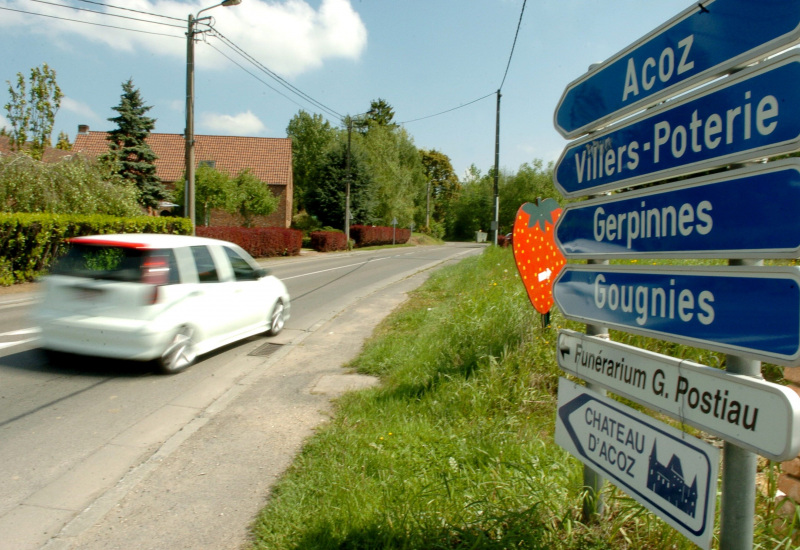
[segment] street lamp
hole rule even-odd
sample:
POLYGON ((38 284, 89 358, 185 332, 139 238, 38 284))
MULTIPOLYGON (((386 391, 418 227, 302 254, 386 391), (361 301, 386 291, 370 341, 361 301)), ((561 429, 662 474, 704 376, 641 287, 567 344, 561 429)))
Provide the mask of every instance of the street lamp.
POLYGON ((239 5, 242 0, 225 0, 220 3, 200 10, 195 17, 189 13, 188 20, 187 43, 186 103, 185 153, 186 190, 185 195, 185 204, 192 226, 193 235, 196 218, 195 207, 195 178, 194 141, 194 36, 199 33, 195 29, 197 21, 211 18, 207 16, 199 19, 200 13, 221 6, 227 7, 239 5))

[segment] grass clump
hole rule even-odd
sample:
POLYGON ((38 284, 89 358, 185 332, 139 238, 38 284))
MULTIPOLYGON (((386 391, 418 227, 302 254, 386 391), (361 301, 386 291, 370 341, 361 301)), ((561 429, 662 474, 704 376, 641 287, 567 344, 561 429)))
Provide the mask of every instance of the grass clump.
POLYGON ((253 549, 631 549, 694 548, 693 544, 617 489, 607 484, 604 521, 590 525, 581 523, 582 465, 553 442, 558 376, 555 347, 558 328, 582 329, 553 313, 552 326, 544 329, 520 282, 510 249, 491 247, 484 253, 438 271, 380 326, 350 368, 382 378, 381 387, 345 395, 338 401, 336 416, 307 443, 297 460, 276 486, 269 503, 253 526, 253 549))

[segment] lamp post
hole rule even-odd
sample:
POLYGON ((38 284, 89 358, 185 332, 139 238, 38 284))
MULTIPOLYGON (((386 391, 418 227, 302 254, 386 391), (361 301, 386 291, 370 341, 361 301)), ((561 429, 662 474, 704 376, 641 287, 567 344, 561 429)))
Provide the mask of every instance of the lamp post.
POLYGON ((195 30, 196 23, 203 19, 211 19, 207 16, 203 18, 198 17, 203 12, 221 6, 229 7, 240 4, 242 0, 225 0, 220 3, 201 10, 195 16, 189 14, 188 19, 187 42, 186 104, 185 153, 186 188, 185 195, 185 207, 192 225, 192 232, 194 235, 196 218, 195 205, 195 175, 194 132, 194 36, 199 33, 195 30))

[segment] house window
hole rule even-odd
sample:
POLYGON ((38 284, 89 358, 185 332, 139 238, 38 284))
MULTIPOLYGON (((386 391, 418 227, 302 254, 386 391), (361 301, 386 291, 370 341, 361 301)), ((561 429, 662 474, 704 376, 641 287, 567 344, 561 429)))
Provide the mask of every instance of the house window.
POLYGON ((215 169, 216 164, 216 160, 200 160, 198 164, 199 167, 203 167, 203 166, 215 169))

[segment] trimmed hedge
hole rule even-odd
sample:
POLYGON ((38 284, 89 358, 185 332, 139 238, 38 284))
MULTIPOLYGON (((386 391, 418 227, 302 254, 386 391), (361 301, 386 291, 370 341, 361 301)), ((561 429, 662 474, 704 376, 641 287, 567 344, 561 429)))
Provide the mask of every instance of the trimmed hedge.
POLYGON ((313 250, 321 252, 327 252, 347 249, 347 240, 346 236, 343 232, 327 231, 315 231, 310 233, 310 245, 313 250))
POLYGON ((390 244, 404 244, 408 242, 411 236, 411 230, 407 228, 397 228, 381 226, 372 226, 354 225, 350 227, 350 236, 355 242, 356 247, 376 246, 390 244))
POLYGON ((254 257, 290 256, 299 255, 302 245, 302 231, 275 227, 266 228, 262 227, 250 228, 217 226, 219 227, 206 227, 200 226, 196 228, 196 236, 219 239, 234 243, 240 246, 254 257))
POLYGON ((64 253, 66 245, 65 239, 85 235, 118 233, 158 233, 191 234, 191 223, 186 218, 141 216, 125 218, 103 215, 78 215, 31 213, 0 213, 0 285, 7 286, 19 282, 30 281, 45 273, 59 256, 64 253))

